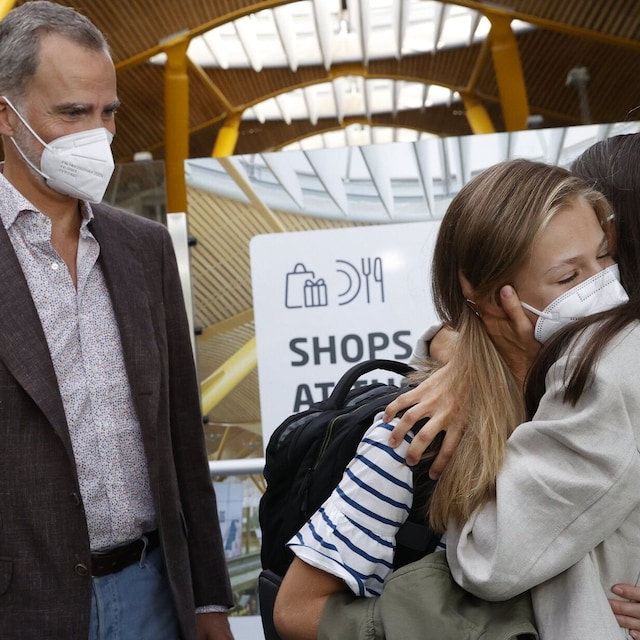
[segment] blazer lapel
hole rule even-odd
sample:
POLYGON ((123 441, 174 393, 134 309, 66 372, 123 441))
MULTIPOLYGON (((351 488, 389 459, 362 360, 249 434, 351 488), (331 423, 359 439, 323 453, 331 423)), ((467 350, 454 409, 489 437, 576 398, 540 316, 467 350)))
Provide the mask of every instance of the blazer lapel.
POLYGON ((63 406, 52 361, 42 326, 25 278, 10 240, 4 226, 0 223, 0 271, 3 275, 0 279, 0 360, 45 415, 64 443, 72 459, 73 455, 63 406))
POLYGON ((90 226, 92 232, 100 244, 100 261, 111 298, 120 333, 125 364, 134 401, 143 434, 147 425, 154 425, 157 414, 160 367, 159 354, 155 340, 156 333, 152 319, 153 310, 148 297, 147 274, 139 256, 139 244, 131 232, 114 217, 107 221, 108 212, 94 205, 95 216, 90 226))

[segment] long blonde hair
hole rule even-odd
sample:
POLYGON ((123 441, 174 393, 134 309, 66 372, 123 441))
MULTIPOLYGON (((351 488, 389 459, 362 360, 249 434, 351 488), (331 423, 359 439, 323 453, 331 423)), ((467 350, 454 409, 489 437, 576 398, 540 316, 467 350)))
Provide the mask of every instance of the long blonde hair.
MULTIPOLYGON (((449 363, 455 379, 452 390, 467 426, 461 441, 437 483, 429 504, 430 522, 435 531, 444 531, 450 518, 459 523, 466 521, 474 509, 494 496, 496 475, 503 461, 506 440, 515 427, 527 418, 521 386, 497 351, 485 330, 473 304, 463 296, 459 278, 461 273, 472 286, 477 303, 496 301, 501 287, 512 282, 515 274, 527 261, 537 235, 557 212, 583 197, 593 209, 604 227, 611 211, 604 197, 577 177, 561 168, 527 160, 518 159, 501 163, 484 171, 464 186, 451 203, 442 221, 433 259, 432 280, 434 303, 441 319, 458 333, 449 363)), ((421 481, 418 474, 416 481, 416 492, 421 481)))

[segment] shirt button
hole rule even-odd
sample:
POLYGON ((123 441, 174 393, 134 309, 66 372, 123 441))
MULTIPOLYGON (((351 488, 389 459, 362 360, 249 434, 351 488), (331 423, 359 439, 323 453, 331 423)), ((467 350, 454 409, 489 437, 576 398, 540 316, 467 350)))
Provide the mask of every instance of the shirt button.
POLYGON ((59 264, 54 262, 51 265, 52 270, 57 271, 59 267, 59 264))
POLYGON ((80 576, 87 576, 89 573, 88 568, 83 564, 80 563, 75 565, 75 572, 80 576))

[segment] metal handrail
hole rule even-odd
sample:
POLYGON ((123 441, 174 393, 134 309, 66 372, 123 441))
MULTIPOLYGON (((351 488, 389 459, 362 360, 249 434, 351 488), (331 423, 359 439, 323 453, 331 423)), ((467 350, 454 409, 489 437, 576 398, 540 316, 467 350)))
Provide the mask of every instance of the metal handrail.
POLYGON ((259 474, 263 473, 265 462, 265 458, 245 458, 241 459, 236 459, 209 461, 209 466, 211 477, 259 474))

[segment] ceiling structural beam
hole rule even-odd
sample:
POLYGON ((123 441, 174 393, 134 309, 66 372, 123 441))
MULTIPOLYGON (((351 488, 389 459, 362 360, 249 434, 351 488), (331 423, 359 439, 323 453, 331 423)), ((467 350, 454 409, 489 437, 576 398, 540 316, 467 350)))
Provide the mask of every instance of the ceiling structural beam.
POLYGON ((262 60, 262 55, 258 43, 258 35, 255 26, 255 17, 251 15, 247 15, 234 21, 233 25, 238 38, 250 64, 253 70, 257 73, 261 71, 263 67, 262 60))
POLYGON ((328 156, 320 150, 312 150, 310 151, 304 151, 305 156, 319 179, 325 190, 341 212, 348 218, 349 213, 349 204, 342 173, 342 165, 336 161, 334 155, 328 156))
POLYGON ((602 42, 607 44, 636 50, 640 50, 640 40, 624 38, 608 33, 582 27, 524 12, 508 6, 504 3, 500 4, 496 3, 490 6, 482 0, 446 0, 450 4, 476 10, 484 14, 489 18, 488 11, 511 20, 519 20, 530 24, 542 29, 558 32, 594 41, 602 42))
POLYGON ((474 134, 494 133, 496 130, 486 109, 480 101, 472 95, 465 93, 461 93, 461 95, 465 109, 465 113, 471 129, 474 134))
POLYGON ((435 54, 438 49, 438 45, 441 38, 449 11, 449 7, 443 2, 439 2, 434 11, 434 35, 432 52, 435 54))
POLYGON ((304 195, 300 180, 294 164, 286 154, 276 153, 261 154, 263 160, 283 189, 290 197, 300 210, 304 210, 305 204, 304 199, 304 195))
POLYGON ((465 184, 471 180, 471 164, 470 160, 472 140, 470 136, 461 136, 457 138, 457 143, 458 161, 461 175, 463 180, 463 184, 465 184))
POLYGON ((323 60, 324 69, 328 71, 331 67, 332 63, 331 40, 331 24, 329 2, 313 2, 314 16, 319 47, 323 60))
POLYGON ((187 194, 185 174, 185 162, 189 155, 189 80, 187 70, 187 50, 190 40, 184 36, 165 44, 167 59, 165 65, 164 84, 165 163, 167 198, 167 212, 172 213, 187 212, 187 194))
MULTIPOLYGON (((193 28, 184 31, 184 35, 190 39, 203 35, 222 25, 232 22, 237 19, 257 12, 266 9, 272 9, 280 5, 287 4, 295 0, 261 0, 234 10, 228 11, 208 21, 198 24, 193 28)), ((165 49, 163 42, 159 44, 142 51, 116 63, 116 70, 118 71, 145 63, 151 58, 160 53, 164 53, 165 49)))
POLYGON ((282 116, 282 120, 288 125, 291 125, 292 119, 291 114, 287 100, 287 94, 280 94, 273 97, 278 110, 282 116))
POLYGON ((491 50, 491 45, 490 38, 486 38, 482 43, 478 56, 477 56, 470 74, 465 91, 468 94, 474 94, 481 74, 486 66, 491 50))
POLYGON ((265 106, 265 102, 261 102, 255 104, 250 108, 253 112, 257 120, 262 124, 266 123, 265 106))
POLYGON ((218 161, 228 174, 240 188, 252 205, 263 215, 266 225, 274 232, 285 232, 286 230, 282 223, 254 190, 246 173, 237 157, 228 157, 218 157, 218 161))
POLYGON ((434 219, 436 211, 435 208, 434 184, 433 174, 431 169, 432 165, 428 153, 428 146, 425 140, 419 140, 412 144, 414 150, 417 166, 418 164, 418 174, 425 198, 425 200, 430 217, 434 219))
POLYGON ((199 336, 199 339, 206 340, 213 338, 222 334, 239 328, 254 321, 254 311, 252 307, 243 311, 231 317, 227 318, 207 327, 203 328, 199 336))
POLYGON ((221 366, 201 383, 201 407, 202 415, 207 415, 250 373, 257 367, 257 357, 256 338, 253 337, 221 366))
POLYGON ((229 68, 229 62, 227 52, 222 42, 221 38, 217 29, 213 29, 206 33, 202 34, 201 38, 205 46, 213 58, 221 68, 225 70, 229 68))
POLYGON ((373 82, 362 78, 357 78, 358 85, 362 88, 362 92, 364 104, 364 110, 367 120, 371 121, 373 112, 374 100, 374 86, 373 82))
POLYGON ((232 105, 224 94, 212 80, 205 70, 198 64, 194 62, 188 57, 188 64, 192 71, 203 83, 207 88, 224 107, 227 112, 231 112, 234 111, 234 106, 232 105))
POLYGON ((232 112, 227 117, 222 127, 219 129, 213 151, 212 152, 212 157, 217 158, 233 155, 237 143, 242 116, 241 112, 232 112))
POLYGON ((468 47, 472 46, 474 37, 483 16, 480 12, 475 12, 472 18, 469 32, 469 36, 467 40, 467 45, 468 47))
POLYGON ((422 89, 421 103, 420 110, 421 114, 426 110, 427 106, 428 99, 429 93, 431 86, 430 84, 424 83, 422 89))
POLYGON ((395 206, 387 159, 384 149, 384 147, 370 145, 366 146, 358 147, 369 172, 370 177, 382 204, 390 219, 394 219, 395 210, 395 206))
POLYGON ((400 101, 401 91, 403 87, 403 81, 399 80, 391 80, 392 86, 392 115, 394 119, 398 117, 399 105, 400 101))
POLYGON ((370 56, 371 17, 370 10, 370 0, 360 0, 358 7, 359 11, 360 36, 360 40, 363 58, 363 63, 365 67, 368 67, 370 56))
POLYGON ((298 69, 299 63, 298 55, 296 46, 295 31, 295 26, 291 14, 290 6, 286 5, 272 9, 277 32, 287 59, 291 71, 295 73, 298 69))
POLYGON ((338 77, 331 81, 331 85, 336 109, 336 117, 339 123, 342 125, 344 121, 344 101, 346 80, 345 77, 338 77))
POLYGON ((410 9, 409 4, 410 0, 394 0, 393 13, 393 26, 396 43, 396 51, 395 56, 398 61, 402 58, 402 51, 409 20, 409 13, 410 9))
POLYGON ((491 24, 489 37, 491 41, 491 50, 506 131, 526 130, 529 111, 527 92, 516 38, 511 28, 511 19, 500 15, 486 12, 491 24))
POLYGON ((565 145, 567 129, 565 127, 560 129, 550 129, 545 131, 545 137, 548 147, 547 154, 552 164, 559 164, 562 151, 565 145))
POLYGON ((318 103, 315 88, 314 86, 307 86, 303 88, 303 94, 310 122, 314 126, 318 123, 318 103))

